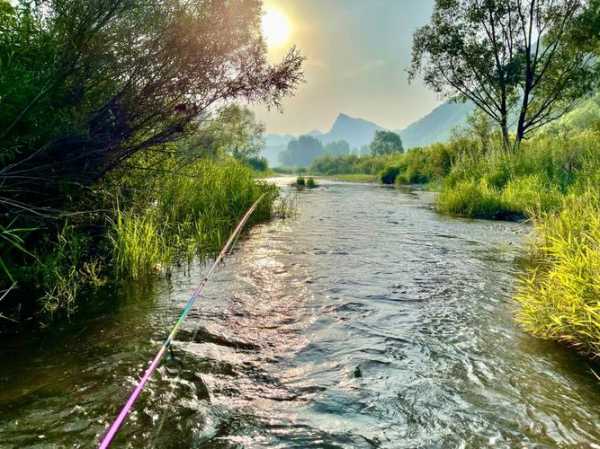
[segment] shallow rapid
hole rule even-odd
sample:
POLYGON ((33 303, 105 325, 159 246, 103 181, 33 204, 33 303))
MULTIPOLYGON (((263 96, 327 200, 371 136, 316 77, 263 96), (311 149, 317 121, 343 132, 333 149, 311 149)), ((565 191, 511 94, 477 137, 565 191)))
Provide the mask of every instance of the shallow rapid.
MULTIPOLYGON (((368 185, 324 182, 320 189, 299 193, 297 216, 254 228, 211 282, 204 298, 190 315, 173 349, 149 385, 113 446, 117 448, 222 448, 600 448, 600 385, 585 362, 562 347, 534 339, 522 333, 512 320, 515 306, 511 299, 529 228, 520 224, 452 219, 434 213, 430 194, 368 185)), ((169 280, 127 285, 92 306, 64 329, 0 341, 0 448, 93 448, 170 328, 206 266, 178 269, 169 280)))

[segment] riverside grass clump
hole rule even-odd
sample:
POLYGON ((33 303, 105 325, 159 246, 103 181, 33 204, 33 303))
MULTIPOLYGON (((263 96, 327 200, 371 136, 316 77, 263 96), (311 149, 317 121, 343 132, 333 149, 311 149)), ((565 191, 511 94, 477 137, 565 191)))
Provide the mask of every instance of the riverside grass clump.
POLYGON ((522 219, 558 211, 563 207, 562 200, 567 194, 581 191, 582 182, 586 182, 600 170, 600 132, 586 131, 567 138, 557 138, 553 136, 542 136, 522 144, 520 149, 512 154, 495 149, 486 154, 475 154, 463 153, 456 158, 448 175, 440 180, 442 187, 436 203, 437 210, 443 213, 471 218, 504 219, 522 219))
POLYGON ((218 252, 241 217, 261 195, 266 194, 251 219, 251 224, 271 218, 273 204, 278 195, 277 187, 257 181, 248 167, 234 160, 219 162, 203 159, 175 175, 168 175, 155 180, 155 195, 148 199, 146 192, 134 200, 135 205, 124 211, 117 209, 109 232, 116 275, 120 278, 140 279, 161 271, 168 271, 173 263, 190 262, 196 257, 210 255, 218 252))
POLYGON ((526 330, 537 337, 559 341, 569 344, 579 351, 594 358, 600 357, 600 193, 597 188, 578 195, 569 195, 565 199, 560 212, 542 214, 534 219, 536 234, 536 238, 531 247, 531 257, 532 267, 520 284, 516 300, 521 305, 516 318, 526 330))

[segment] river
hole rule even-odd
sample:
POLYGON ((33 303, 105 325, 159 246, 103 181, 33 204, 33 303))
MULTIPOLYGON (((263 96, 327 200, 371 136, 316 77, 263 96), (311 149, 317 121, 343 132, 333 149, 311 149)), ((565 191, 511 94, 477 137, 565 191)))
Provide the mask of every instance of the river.
MULTIPOLYGON (((172 350, 148 386, 115 443, 114 448, 197 448, 201 449, 276 448, 600 448, 600 384, 577 356, 561 347, 526 336, 511 319, 515 309, 511 297, 529 228, 521 224, 462 220, 440 216, 432 210, 430 193, 368 185, 324 181, 321 188, 297 195, 297 217, 254 227, 213 279, 204 296, 189 317, 172 350)), ((124 286, 61 329, 0 341, 0 448, 93 448, 167 333, 207 266, 177 269, 171 279, 124 286)))

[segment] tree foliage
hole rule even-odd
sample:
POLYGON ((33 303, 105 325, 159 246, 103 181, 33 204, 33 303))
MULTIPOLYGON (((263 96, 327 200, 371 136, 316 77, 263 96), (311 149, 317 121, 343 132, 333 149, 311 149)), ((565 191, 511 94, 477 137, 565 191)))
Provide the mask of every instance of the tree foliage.
POLYGON ((246 161, 257 157, 264 146, 264 135, 265 129, 264 124, 257 121, 254 113, 250 110, 237 104, 230 104, 220 108, 209 118, 203 121, 201 125, 190 136, 185 138, 179 146, 186 159, 209 156, 218 157, 231 156, 239 160, 246 161))
POLYGON ((401 153, 404 151, 401 139, 399 135, 393 132, 389 131, 384 131, 380 130, 376 132, 373 140, 370 145, 370 150, 372 155, 383 155, 395 153, 401 153))
POLYGON ((424 77, 425 83, 439 93, 449 97, 459 96, 471 100, 501 127, 506 148, 511 148, 510 129, 515 128, 514 148, 518 147, 520 141, 532 132, 564 114, 592 87, 594 62, 590 53, 585 48, 569 45, 570 34, 586 11, 587 2, 583 0, 436 0, 431 23, 421 28, 415 33, 411 71, 412 78, 420 74, 424 77))
POLYGON ((301 57, 293 48, 278 65, 269 65, 260 27, 262 1, 257 0, 51 0, 41 2, 22 0, 13 8, 3 2, 0 9, 0 179, 2 186, 0 205, 10 213, 48 214, 56 207, 63 207, 67 199, 83 185, 89 185, 137 153, 148 150, 157 151, 189 132, 218 104, 241 98, 277 106, 282 97, 292 92, 301 78, 301 57))
POLYGON ((291 167, 307 167, 311 164, 313 160, 322 155, 324 152, 323 144, 316 138, 309 135, 304 135, 296 139, 294 139, 288 143, 287 150, 281 153, 280 157, 280 161, 284 166, 291 167))
POLYGON ((343 140, 331 142, 324 146, 324 152, 326 155, 337 156, 342 156, 350 154, 350 146, 347 141, 343 140))

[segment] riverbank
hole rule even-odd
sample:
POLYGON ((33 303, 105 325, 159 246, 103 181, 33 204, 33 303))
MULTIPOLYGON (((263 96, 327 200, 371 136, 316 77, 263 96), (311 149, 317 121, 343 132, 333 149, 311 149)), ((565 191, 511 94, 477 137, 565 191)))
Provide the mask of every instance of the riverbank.
POLYGON ((381 183, 398 185, 421 184, 439 191, 434 208, 442 214, 470 218, 514 221, 531 220, 535 223, 536 235, 529 248, 530 262, 518 287, 516 298, 521 307, 517 319, 527 331, 539 337, 562 342, 592 358, 600 356, 600 315, 597 310, 600 289, 597 283, 600 261, 597 249, 600 245, 600 224, 596 218, 600 204, 600 132, 591 130, 582 130, 569 135, 543 134, 522 144, 518 152, 506 153, 497 141, 458 137, 449 142, 411 151, 404 154, 356 158, 342 157, 337 164, 333 157, 326 160, 329 174, 339 168, 350 172, 369 166, 368 175, 378 174, 381 183))
POLYGON ((363 174, 341 174, 339 175, 327 176, 326 179, 331 179, 331 180, 347 182, 362 183, 375 183, 379 181, 379 177, 377 175, 363 174))
POLYGON ((202 158, 181 168, 162 163, 160 171, 147 172, 139 159, 135 169, 117 170, 92 192, 90 200, 97 202, 102 198, 103 210, 92 214, 83 215, 57 223, 56 237, 43 230, 33 230, 27 237, 29 242, 38 235, 44 238, 44 243, 31 252, 31 258, 38 262, 32 265, 27 259, 10 267, 13 281, 20 288, 2 303, 3 328, 12 332, 19 329, 21 323, 35 321, 47 324, 55 319, 73 315, 85 298, 93 297, 95 291, 129 280, 142 281, 159 276, 169 276, 174 265, 188 264, 199 258, 208 257, 218 252, 243 213, 264 193, 264 198, 250 221, 250 226, 270 219, 278 192, 275 186, 257 179, 251 168, 231 158, 214 159, 202 158))

